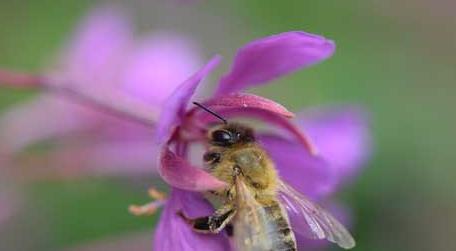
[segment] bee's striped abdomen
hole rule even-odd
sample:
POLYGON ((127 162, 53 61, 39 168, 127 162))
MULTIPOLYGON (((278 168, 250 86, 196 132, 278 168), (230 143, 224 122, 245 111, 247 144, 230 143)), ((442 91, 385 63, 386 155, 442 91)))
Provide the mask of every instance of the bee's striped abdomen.
POLYGON ((271 224, 275 225, 274 228, 275 233, 270 233, 269 236, 274 236, 273 240, 274 246, 274 251, 297 251, 296 240, 293 232, 289 223, 288 217, 285 211, 278 202, 274 202, 266 206, 263 207, 270 218, 271 224))

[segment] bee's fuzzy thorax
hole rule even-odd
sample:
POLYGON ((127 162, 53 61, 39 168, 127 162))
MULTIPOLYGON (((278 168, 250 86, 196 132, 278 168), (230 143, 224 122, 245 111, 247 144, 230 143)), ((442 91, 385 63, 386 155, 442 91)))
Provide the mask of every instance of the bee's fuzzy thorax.
POLYGON ((209 167, 209 172, 217 178, 233 186, 234 182, 233 167, 235 166, 241 169, 241 174, 244 178, 249 188, 257 194, 262 194, 275 195, 276 187, 277 173, 272 161, 265 151, 255 143, 249 143, 235 147, 226 148, 218 147, 213 147, 208 150, 220 152, 222 157, 218 163, 215 163, 209 167))

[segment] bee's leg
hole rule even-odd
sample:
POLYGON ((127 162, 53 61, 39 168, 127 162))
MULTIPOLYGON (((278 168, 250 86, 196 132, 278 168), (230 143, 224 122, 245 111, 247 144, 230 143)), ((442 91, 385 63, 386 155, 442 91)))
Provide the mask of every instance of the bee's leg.
POLYGON ((219 233, 231 220, 235 214, 235 210, 233 206, 229 205, 225 205, 214 212, 214 214, 209 216, 197 218, 195 219, 191 219, 186 216, 181 211, 177 213, 188 223, 188 224, 192 226, 193 230, 204 233, 219 233))
POLYGON ((129 208, 130 213, 136 216, 153 215, 157 210, 159 208, 163 205, 166 200, 166 196, 164 193, 160 192, 154 188, 150 188, 148 191, 149 196, 155 200, 151 202, 143 205, 137 206, 139 205, 130 205, 129 208))
POLYGON ((208 151, 203 155, 203 159, 206 164, 210 165, 215 164, 220 162, 221 154, 221 153, 214 151, 208 151))
POLYGON ((220 161, 221 157, 221 153, 216 151, 207 151, 203 156, 203 158, 205 165, 204 165, 209 171, 214 169, 220 161))

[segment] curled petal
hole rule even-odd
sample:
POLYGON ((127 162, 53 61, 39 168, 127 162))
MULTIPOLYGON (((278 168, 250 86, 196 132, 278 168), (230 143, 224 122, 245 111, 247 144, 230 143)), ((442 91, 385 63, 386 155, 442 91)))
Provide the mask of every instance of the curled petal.
POLYGON ((126 91, 136 97, 150 104, 156 105, 160 105, 168 98, 178 85, 184 81, 201 65, 198 51, 190 40, 174 34, 157 33, 159 34, 153 34, 144 40, 140 42, 127 60, 125 75, 123 81, 123 86, 126 91))
POLYGON ((333 168, 324 160, 320 157, 311 155, 302 145, 297 142, 276 136, 275 135, 259 135, 259 141, 272 158, 275 164, 281 178, 287 182, 300 192, 315 199, 326 195, 333 190, 335 184, 333 168))
POLYGON ((317 63, 331 56, 335 49, 335 45, 332 41, 320 36, 302 32, 297 31, 293 32, 288 32, 259 39, 248 44, 238 51, 233 63, 231 71, 221 79, 216 95, 220 95, 239 91, 249 87, 260 85, 279 77, 297 70, 317 63))
POLYGON ((225 183, 217 179, 203 170, 199 168, 193 166, 184 159, 178 156, 174 153, 166 146, 160 156, 160 165, 159 170, 160 174, 165 181, 169 184, 175 187, 186 190, 195 191, 203 191, 214 190, 219 189, 225 187, 225 183))
POLYGON ((368 121, 366 113, 359 108, 351 107, 352 108, 326 109, 319 110, 312 112, 304 113, 300 115, 299 125, 307 132, 314 141, 320 151, 322 156, 326 159, 336 168, 337 178, 340 183, 356 174, 366 161, 370 154, 371 146, 371 139, 369 129, 368 121))
POLYGON ((172 250, 189 251, 230 251, 228 239, 222 234, 213 235, 207 234, 197 233, 191 229, 188 225, 177 213, 180 211, 187 216, 192 218, 210 215, 213 211, 211 205, 203 198, 201 194, 193 192, 183 191, 179 189, 173 188, 169 199, 165 206, 159 222, 155 231, 153 251, 168 251, 172 250))
POLYGON ((204 103, 206 107, 227 108, 254 108, 271 112, 285 117, 290 118, 294 117, 294 114, 286 109, 285 107, 278 103, 269 99, 259 96, 251 94, 243 93, 236 93, 227 95, 212 99, 204 103))
MULTIPOLYGON (((318 149, 314 145, 307 135, 298 127, 291 123, 290 120, 274 112, 269 110, 265 110, 261 108, 252 108, 248 107, 246 108, 236 108, 214 109, 217 113, 227 118, 236 117, 256 118, 263 121, 269 124, 277 126, 289 132, 299 143, 303 145, 308 152, 313 155, 318 155, 318 149)), ((218 121, 211 114, 205 113, 201 113, 197 118, 198 122, 204 124, 212 123, 218 121)))
POLYGON ((164 108, 160 116, 159 123, 157 124, 155 137, 158 144, 162 144, 169 140, 171 134, 173 130, 181 121, 185 113, 187 105, 201 80, 207 75, 219 64, 220 60, 220 56, 215 56, 212 60, 208 62, 205 66, 184 82, 177 88, 165 102, 163 105, 164 108))

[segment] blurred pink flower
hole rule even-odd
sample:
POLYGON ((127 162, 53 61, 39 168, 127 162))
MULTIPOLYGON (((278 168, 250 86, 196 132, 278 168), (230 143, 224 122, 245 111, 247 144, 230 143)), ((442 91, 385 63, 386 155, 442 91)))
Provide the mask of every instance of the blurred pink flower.
MULTIPOLYGON (((46 79, 56 85, 65 85, 100 99, 107 99, 117 92, 145 105, 155 112, 148 115, 152 118, 157 117, 163 102, 182 81, 196 69, 200 61, 197 48, 187 39, 175 34, 164 32, 155 33, 140 39, 134 39, 131 25, 121 10, 110 7, 93 10, 82 23, 62 51, 58 64, 45 74, 46 79)), ((58 95, 46 93, 24 103, 15 106, 4 112, 0 120, 1 150, 10 154, 19 153, 28 147, 37 143, 53 140, 59 142, 59 148, 47 153, 46 166, 84 168, 105 173, 152 172, 155 166, 154 145, 150 139, 153 132, 153 128, 119 119, 58 95)), ((117 100, 112 100, 113 106, 117 100)))
MULTIPOLYGON (((295 125, 288 120, 294 115, 285 108, 271 100, 250 94, 238 93, 246 88, 263 84, 294 71, 317 63, 331 56, 335 47, 333 42, 322 37, 302 32, 287 32, 254 41, 239 49, 230 72, 221 78, 216 93, 202 104, 227 118, 238 117, 256 118, 284 130, 274 134, 268 133, 258 133, 259 141, 272 156, 281 177, 303 193, 321 200, 336 190, 336 186, 356 172, 368 152, 368 138, 366 121, 362 113, 352 109, 327 115, 326 111, 313 117, 305 117, 295 125), (308 137, 303 134, 304 130, 309 130, 308 137), (308 139, 313 139, 313 145, 308 139)), ((211 237, 193 232, 176 213, 180 211, 192 217, 207 215, 211 210, 210 204, 197 192, 220 188, 225 184, 189 162, 188 155, 189 147, 196 143, 204 143, 208 125, 217 121, 214 117, 199 109, 187 107, 200 81, 214 69, 220 61, 219 57, 214 57, 209 63, 179 86, 166 102, 167 109, 162 113, 156 129, 157 142, 162 145, 159 171, 164 180, 172 186, 170 197, 166 204, 155 234, 154 250, 230 250, 226 237, 222 233, 211 237)))

